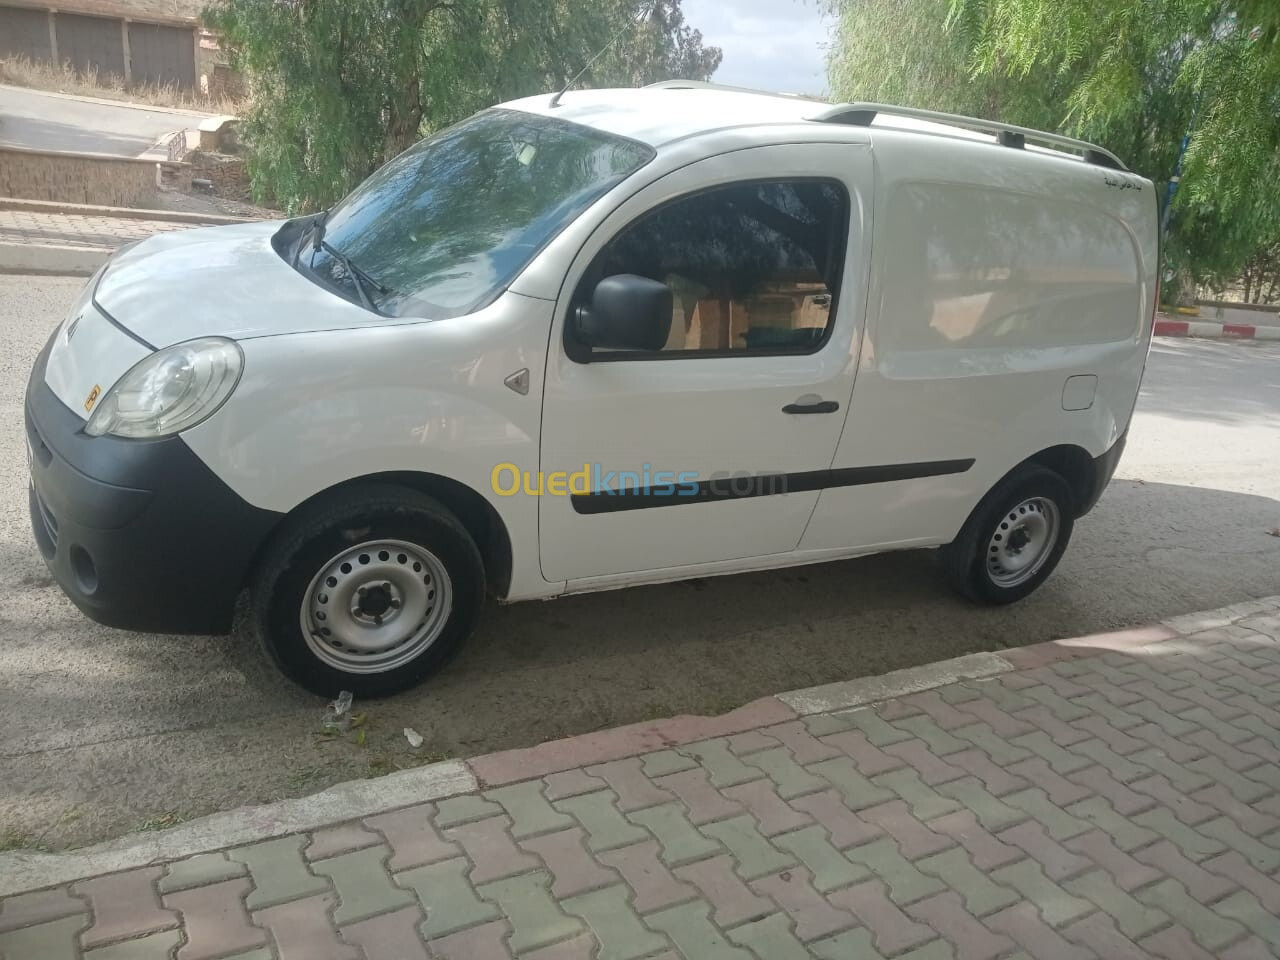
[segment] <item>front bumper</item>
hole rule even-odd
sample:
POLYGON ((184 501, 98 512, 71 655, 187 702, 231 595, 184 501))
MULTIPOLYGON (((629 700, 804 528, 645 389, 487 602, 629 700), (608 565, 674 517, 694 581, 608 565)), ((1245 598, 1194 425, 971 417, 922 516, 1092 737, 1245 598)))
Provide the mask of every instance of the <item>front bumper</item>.
POLYGON ((281 515, 251 506, 232 491, 177 436, 147 441, 85 435, 82 420, 58 399, 44 381, 48 345, 36 360, 26 393, 25 420, 31 475, 29 502, 34 538, 55 580, 81 611, 97 622, 114 627, 164 633, 225 633, 230 629, 236 597, 245 584, 254 555, 281 515))

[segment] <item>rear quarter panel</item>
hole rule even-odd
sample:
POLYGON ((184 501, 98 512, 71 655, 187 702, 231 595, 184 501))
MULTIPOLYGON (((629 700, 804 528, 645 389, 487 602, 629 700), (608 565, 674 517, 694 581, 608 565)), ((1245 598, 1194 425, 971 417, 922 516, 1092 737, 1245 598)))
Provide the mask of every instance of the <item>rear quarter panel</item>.
POLYGON ((876 178, 867 322, 849 414, 832 466, 839 467, 974 458, 974 466, 962 475, 823 491, 801 549, 936 544, 952 540, 976 503, 1011 467, 1049 446, 1072 443, 1096 457, 1106 451, 1128 427, 1149 345, 1158 267, 1156 201, 1152 184, 1137 176, 1068 159, 976 143, 875 130, 873 136, 876 178), (1088 409, 1064 410, 1063 389, 1069 376, 1096 375, 1097 390, 1088 409))

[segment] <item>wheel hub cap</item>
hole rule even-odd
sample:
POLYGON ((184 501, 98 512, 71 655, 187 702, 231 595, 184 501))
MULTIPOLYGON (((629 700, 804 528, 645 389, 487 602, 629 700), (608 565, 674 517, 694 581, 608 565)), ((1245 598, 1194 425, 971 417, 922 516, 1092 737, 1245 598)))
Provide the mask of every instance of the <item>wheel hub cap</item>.
POLYGON ((346 549, 329 560, 311 581, 300 608, 300 623, 310 649, 326 664, 349 673, 380 673, 400 667, 417 657, 437 639, 451 613, 451 583, 441 560, 421 546, 403 541, 383 540, 362 543, 346 549))
POLYGON ((999 520, 989 540, 986 558, 988 573, 992 581, 1001 587, 1015 587, 1031 579, 1043 566, 1056 545, 1060 525, 1058 509, 1053 501, 1042 498, 1030 498, 1018 504, 999 520))

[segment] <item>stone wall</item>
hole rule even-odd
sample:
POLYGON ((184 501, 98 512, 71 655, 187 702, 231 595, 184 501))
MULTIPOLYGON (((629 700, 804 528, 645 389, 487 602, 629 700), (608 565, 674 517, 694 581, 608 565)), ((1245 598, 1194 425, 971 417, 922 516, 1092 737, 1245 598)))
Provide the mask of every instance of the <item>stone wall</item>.
POLYGON ((43 151, 4 146, 0 148, 0 196, 69 203, 81 203, 125 207, 152 206, 157 185, 158 167, 162 166, 180 182, 189 179, 189 165, 182 163, 166 163, 98 154, 43 151))
POLYGON ((191 168, 192 178, 208 180, 213 184, 211 192, 217 197, 248 202, 252 200, 249 179, 244 157, 203 151, 192 151, 186 156, 191 168))

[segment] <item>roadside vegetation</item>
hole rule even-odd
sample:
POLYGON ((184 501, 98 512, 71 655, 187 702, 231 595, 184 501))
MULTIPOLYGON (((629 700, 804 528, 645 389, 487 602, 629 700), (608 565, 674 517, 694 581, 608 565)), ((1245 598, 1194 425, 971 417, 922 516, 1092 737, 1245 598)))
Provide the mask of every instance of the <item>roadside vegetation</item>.
POLYGON ((217 31, 234 67, 243 71, 253 95, 240 127, 256 200, 294 213, 327 207, 387 160, 422 137, 497 102, 559 88, 585 68, 582 86, 629 86, 677 77, 707 79, 720 63, 721 51, 703 44, 701 33, 685 24, 679 0, 566 0, 551 4, 498 2, 491 0, 312 0, 306 3, 281 3, 276 0, 226 0, 205 10, 204 19, 217 31), (616 42, 588 68, 591 58, 616 38, 616 42))
POLYGON ((1180 174, 1164 242, 1166 297, 1190 300, 1200 283, 1219 290, 1252 273, 1250 298, 1274 296, 1272 277, 1280 240, 1280 192, 1273 187, 1280 175, 1280 5, 1273 0, 849 0, 829 0, 838 25, 829 54, 830 87, 835 99, 881 101, 969 114, 1078 136, 1111 148, 1134 170, 1154 180, 1163 207, 1171 179, 1180 174))
POLYGON ((210 97, 197 90, 182 89, 174 85, 155 86, 137 85, 126 86, 121 78, 115 75, 101 75, 94 69, 78 71, 66 63, 58 64, 32 60, 22 56, 0 58, 0 83, 68 94, 238 116, 244 107, 243 101, 224 96, 210 97))

